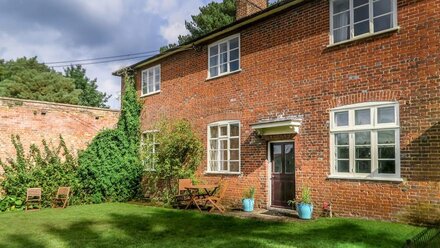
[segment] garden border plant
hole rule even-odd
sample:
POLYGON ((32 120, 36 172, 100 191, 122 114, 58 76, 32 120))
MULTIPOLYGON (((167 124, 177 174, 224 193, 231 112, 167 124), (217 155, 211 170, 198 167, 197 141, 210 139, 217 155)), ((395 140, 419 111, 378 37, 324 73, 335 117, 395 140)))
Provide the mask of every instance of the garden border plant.
POLYGON ((191 124, 186 120, 162 120, 155 125, 156 133, 156 143, 158 143, 154 156, 150 153, 152 144, 146 144, 143 146, 142 157, 145 164, 155 164, 154 170, 145 170, 144 175, 144 193, 148 195, 152 200, 160 202, 166 205, 170 205, 174 202, 174 197, 178 192, 178 179, 186 178, 190 178, 196 181, 195 175, 196 171, 202 160, 204 149, 201 140, 193 130, 191 124))
POLYGON ((5 173, 0 185, 7 196, 0 199, 0 211, 9 211, 23 208, 26 195, 26 189, 32 187, 42 187, 43 206, 48 207, 58 187, 63 186, 71 186, 73 194, 70 201, 71 204, 88 203, 98 203, 110 201, 126 201, 132 199, 139 193, 142 170, 139 151, 140 143, 140 120, 141 106, 134 85, 133 75, 125 74, 125 87, 122 102, 121 114, 116 128, 102 131, 93 139, 91 143, 84 151, 80 151, 77 158, 71 154, 62 137, 60 137, 60 144, 55 149, 44 140, 42 142, 43 153, 35 144, 31 145, 27 156, 18 136, 12 136, 12 142, 16 150, 16 158, 8 160, 6 164, 0 161, 0 165, 4 168, 5 173))

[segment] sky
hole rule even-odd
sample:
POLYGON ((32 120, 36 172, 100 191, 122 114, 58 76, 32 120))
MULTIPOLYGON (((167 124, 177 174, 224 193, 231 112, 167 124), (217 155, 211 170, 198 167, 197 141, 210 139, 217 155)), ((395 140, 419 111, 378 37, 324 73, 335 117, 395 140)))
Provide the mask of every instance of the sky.
MULTIPOLYGON (((198 13, 198 8, 213 0, 67 0, 0 0, 0 58, 7 60, 25 56, 30 57, 37 56, 40 62, 50 62, 83 59, 129 54, 150 51, 158 51, 160 47, 169 43, 176 42, 179 34, 185 34, 184 21, 190 19, 190 15, 198 13)), ((113 71, 141 60, 135 60, 123 61, 85 66, 89 78, 97 78, 99 90, 112 95, 108 103, 112 109, 120 109, 120 78, 110 75, 113 71)), ((62 72, 64 68, 53 68, 62 72)))

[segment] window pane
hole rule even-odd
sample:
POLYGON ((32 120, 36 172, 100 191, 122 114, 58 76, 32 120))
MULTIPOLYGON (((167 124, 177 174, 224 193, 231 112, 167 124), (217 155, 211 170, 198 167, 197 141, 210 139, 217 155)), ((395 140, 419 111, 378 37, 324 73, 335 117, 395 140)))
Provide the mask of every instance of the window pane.
POLYGON ((354 23, 356 23, 364 20, 368 20, 369 18, 369 5, 364 5, 364 6, 354 9, 354 14, 353 12, 354 18, 354 23))
POLYGON ((218 67, 212 67, 214 68, 210 68, 210 77, 214 77, 218 75, 218 67))
POLYGON ((237 49, 230 51, 230 61, 237 60, 239 56, 239 50, 237 49))
POLYGON ((373 3, 373 10, 374 16, 377 16, 382 15, 388 13, 392 11, 392 0, 379 0, 373 3))
POLYGON ((393 146, 389 146, 387 147, 379 147, 379 159, 394 159, 395 157, 395 147, 393 146))
POLYGON ((237 150, 231 150, 230 153, 230 158, 228 159, 233 160, 239 160, 239 151, 237 150))
POLYGON ((218 54, 218 46, 214 46, 210 48, 210 56, 212 56, 218 54))
POLYGON ((220 44, 220 53, 226 52, 227 50, 227 43, 224 43, 220 44))
POLYGON ((231 124, 230 127, 230 136, 233 137, 238 137, 239 135, 239 124, 231 124))
POLYGON ((354 25, 354 36, 363 35, 361 34, 369 33, 369 21, 367 20, 368 21, 361 22, 354 25))
POLYGON ((349 157, 349 148, 347 147, 338 147, 337 150, 337 158, 339 159, 343 158, 344 159, 348 159, 349 157))
POLYGON ((218 162, 216 161, 210 161, 209 165, 210 167, 210 171, 218 171, 218 162))
POLYGON ((367 160, 356 160, 356 173, 371 173, 371 161, 367 160))
POLYGON ((230 41, 230 50, 237 48, 238 48, 238 39, 239 41, 238 37, 236 38, 235 38, 231 40, 230 41))
POLYGON ((273 162, 273 171, 279 173, 282 171, 282 156, 281 145, 274 145, 273 148, 273 157, 274 155, 273 162))
POLYGON ((396 172, 395 165, 395 161, 393 160, 387 160, 385 161, 379 161, 379 173, 386 174, 395 174, 396 172))
POLYGON ((217 140, 211 140, 210 143, 210 148, 211 150, 215 150, 218 149, 218 144, 217 140))
POLYGON ((148 93, 150 93, 154 91, 154 86, 152 82, 150 81, 148 85, 148 93))
POLYGON ((218 55, 211 57, 210 60, 210 67, 212 67, 218 65, 218 55))
POLYGON ((377 32, 384 30, 389 29, 393 27, 393 21, 392 14, 388 15, 387 15, 379 17, 374 19, 374 31, 377 32))
POLYGON ((286 144, 285 147, 285 172, 288 173, 293 173, 294 171, 294 149, 293 144, 286 144))
POLYGON ((353 6, 356 7, 366 4, 370 1, 368 0, 354 0, 353 2, 353 6))
POLYGON ((230 148, 233 149, 238 149, 239 147, 239 139, 237 138, 232 138, 234 139, 230 139, 230 148))
POLYGON ((363 125, 370 124, 370 119, 371 121, 370 114, 370 109, 367 109, 363 110, 356 110, 355 113, 355 125, 363 125))
POLYGON ((387 130, 385 131, 378 131, 378 144, 394 144, 395 142, 395 131, 393 130, 387 130))
POLYGON ((349 172, 349 161, 347 160, 338 160, 337 163, 337 171, 340 172, 349 172))
POLYGON ((336 126, 348 126, 348 111, 343 111, 345 112, 339 112, 335 113, 335 120, 336 126))
POLYGON ((221 161, 221 170, 223 171, 227 171, 228 169, 228 161, 221 161))
POLYGON ((228 71, 227 68, 228 64, 226 63, 227 64, 222 64, 220 67, 220 73, 224 73, 228 71))
POLYGON ((349 0, 336 0, 334 1, 333 2, 333 11, 334 13, 338 13, 342 11, 350 9, 349 8, 349 0))
POLYGON ((220 136, 227 136, 228 134, 228 127, 226 126, 220 126, 220 136))
POLYGON ((336 134, 336 145, 340 146, 341 145, 347 145, 349 144, 349 140, 348 133, 339 133, 341 134, 336 134))
POLYGON ((345 27, 333 31, 333 37, 334 43, 335 43, 350 39, 350 31, 349 27, 345 27))
POLYGON ((395 121, 395 114, 394 107, 385 107, 383 108, 378 108, 378 123, 394 123, 395 121))
POLYGON ((224 63, 228 62, 228 56, 227 55, 229 54, 225 53, 222 53, 220 56, 220 63, 224 63))
POLYGON ((237 60, 230 63, 230 70, 231 72, 239 70, 239 61, 237 60))
POLYGON ((222 150, 220 153, 220 158, 218 158, 222 161, 227 161, 228 159, 228 151, 226 150, 222 150))
POLYGON ((227 142, 227 140, 220 140, 220 149, 228 149, 227 142))
POLYGON ((365 132, 356 132, 355 135, 355 144, 358 145, 367 145, 371 144, 371 136, 369 131, 365 132))
POLYGON ((210 158, 213 162, 214 161, 218 159, 218 151, 214 150, 212 151, 210 151, 210 158))
POLYGON ((371 158, 371 148, 369 147, 357 147, 356 150, 356 158, 363 159, 367 159, 371 158))
POLYGON ((232 161, 234 162, 230 162, 230 171, 233 172, 239 172, 239 162, 232 161))
POLYGON ((348 10, 347 12, 343 12, 334 16, 333 19, 333 27, 334 29, 349 25, 350 16, 350 12, 348 10))
POLYGON ((218 136, 218 126, 212 126, 214 127, 210 127, 210 137, 213 138, 217 138, 218 136))
POLYGON ((357 132, 356 134, 355 132, 355 137, 356 145, 367 145, 371 144, 371 137, 370 132, 357 132))

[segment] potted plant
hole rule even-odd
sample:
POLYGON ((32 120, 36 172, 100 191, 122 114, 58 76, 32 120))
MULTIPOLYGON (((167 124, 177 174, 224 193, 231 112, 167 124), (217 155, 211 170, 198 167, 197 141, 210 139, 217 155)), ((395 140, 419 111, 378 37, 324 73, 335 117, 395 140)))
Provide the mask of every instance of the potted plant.
POLYGON ((254 208, 254 201, 255 191, 255 187, 251 187, 249 190, 244 193, 244 197, 242 200, 243 207, 243 211, 248 212, 252 212, 254 208))
POLYGON ((311 189, 308 187, 303 187, 302 192, 301 201, 290 200, 289 199, 288 204, 293 206, 295 204, 298 215, 300 219, 305 219, 307 220, 312 218, 313 210, 313 206, 311 196, 311 189))

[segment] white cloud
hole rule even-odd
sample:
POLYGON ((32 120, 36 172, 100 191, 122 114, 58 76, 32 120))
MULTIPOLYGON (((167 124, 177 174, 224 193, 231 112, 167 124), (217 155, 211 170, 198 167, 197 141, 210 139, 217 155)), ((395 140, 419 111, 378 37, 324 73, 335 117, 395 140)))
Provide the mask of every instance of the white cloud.
POLYGON ((145 10, 147 13, 157 15, 165 21, 165 24, 160 26, 160 33, 163 38, 169 43, 173 43, 177 41, 177 37, 182 34, 186 34, 187 32, 184 25, 185 20, 189 20, 191 15, 197 14, 200 6, 204 5, 204 2, 201 0, 183 1, 179 0, 164 0, 160 1, 156 0, 146 0, 145 10))

